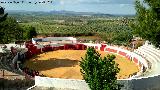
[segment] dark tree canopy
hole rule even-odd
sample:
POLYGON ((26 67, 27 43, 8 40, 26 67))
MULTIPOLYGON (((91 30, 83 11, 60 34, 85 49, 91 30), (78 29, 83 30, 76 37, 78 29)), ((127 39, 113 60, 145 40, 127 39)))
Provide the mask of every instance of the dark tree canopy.
POLYGON ((0 6, 0 15, 3 15, 4 13, 4 8, 0 6))
POLYGON ((0 6, 0 22, 4 21, 5 20, 6 20, 8 13, 5 14, 4 9, 4 8, 0 6))
POLYGON ((21 40, 23 36, 23 30, 19 25, 15 19, 11 17, 6 17, 8 18, 4 21, 0 22, 0 36, 1 40, 0 38, 0 43, 9 43, 13 42, 17 40, 21 40))
POLYGON ((0 6, 0 43, 7 43, 14 42, 14 41, 22 39, 23 35, 22 36, 23 30, 22 29, 14 18, 10 17, 7 17, 8 15, 9 14, 4 12, 4 8, 0 6))
POLYGON ((37 36, 37 33, 35 27, 32 27, 32 26, 28 28, 27 34, 27 38, 30 39, 37 36))
POLYGON ((136 20, 131 26, 134 31, 134 35, 135 34, 141 37, 146 40, 148 40, 157 47, 160 47, 160 19, 159 17, 160 13, 157 12, 158 8, 160 8, 160 0, 144 0, 144 2, 142 3, 138 0, 137 0, 135 4, 136 4, 136 20))
POLYGON ((91 90, 120 90, 120 86, 117 82, 117 78, 116 76, 120 69, 119 69, 117 64, 115 63, 114 58, 115 60, 115 55, 108 55, 107 57, 101 58, 99 53, 93 48, 88 48, 87 52, 84 59, 83 57, 81 63, 80 61, 81 72, 85 81, 87 82, 91 90))

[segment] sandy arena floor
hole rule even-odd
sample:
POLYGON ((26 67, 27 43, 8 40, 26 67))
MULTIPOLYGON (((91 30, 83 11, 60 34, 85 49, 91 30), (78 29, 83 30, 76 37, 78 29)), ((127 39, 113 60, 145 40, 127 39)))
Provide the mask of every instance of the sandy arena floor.
MULTIPOLYGON (((30 67, 32 69, 34 69, 40 71, 40 73, 45 75, 49 77, 56 78, 74 79, 82 79, 82 77, 80 71, 79 62, 81 59, 81 57, 84 57, 86 52, 85 50, 57 50, 59 51, 54 51, 41 54, 34 57, 30 60, 25 63, 25 66, 30 67)), ((116 60, 115 60, 119 65, 120 71, 118 75, 116 76, 120 79, 128 78, 130 74, 132 74, 139 71, 138 67, 132 62, 123 57, 116 55, 116 60)), ((108 53, 100 51, 98 52, 102 55, 100 56, 103 57, 107 55, 108 53)))

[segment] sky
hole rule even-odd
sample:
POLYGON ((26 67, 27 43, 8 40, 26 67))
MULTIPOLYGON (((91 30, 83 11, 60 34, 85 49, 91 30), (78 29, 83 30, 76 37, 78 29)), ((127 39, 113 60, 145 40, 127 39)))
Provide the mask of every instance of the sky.
POLYGON ((6 1, 7 3, 0 3, 0 6, 2 6, 7 10, 18 10, 35 11, 51 11, 55 10, 57 11, 64 10, 68 11, 85 12, 94 12, 98 13, 113 14, 135 14, 135 10, 134 5, 135 0, 4 0, 0 0, 0 2, 4 2, 6 1), (40 2, 45 1, 52 1, 52 3, 50 2, 48 2, 44 4, 33 4, 36 2, 40 2), (8 4, 8 1, 10 2, 15 1, 20 1, 20 3, 19 4, 15 4, 11 3, 8 4), (31 4, 27 3, 31 1, 32 2, 31 4), (23 3, 21 2, 24 1, 23 3))

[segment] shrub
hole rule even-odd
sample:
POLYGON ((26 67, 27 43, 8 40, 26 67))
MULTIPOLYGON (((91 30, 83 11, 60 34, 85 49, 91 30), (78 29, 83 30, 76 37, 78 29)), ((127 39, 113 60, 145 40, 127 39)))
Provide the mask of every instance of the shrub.
POLYGON ((91 90, 120 90, 121 87, 122 86, 117 83, 117 78, 116 76, 120 69, 118 68, 118 64, 115 63, 114 58, 115 60, 115 55, 108 55, 107 57, 101 58, 99 53, 93 48, 88 48, 84 59, 83 57, 81 62, 80 60, 80 62, 81 72, 83 76, 84 79, 89 86, 91 90))

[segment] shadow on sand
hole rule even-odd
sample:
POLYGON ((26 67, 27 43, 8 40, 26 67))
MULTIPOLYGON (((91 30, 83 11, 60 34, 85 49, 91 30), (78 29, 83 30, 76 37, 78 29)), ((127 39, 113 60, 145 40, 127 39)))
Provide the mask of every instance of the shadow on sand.
POLYGON ((31 65, 29 65, 30 68, 36 70, 41 71, 48 70, 56 68, 65 67, 72 67, 79 64, 77 63, 80 61, 76 60, 64 59, 51 58, 48 60, 38 60, 32 61, 31 65))

